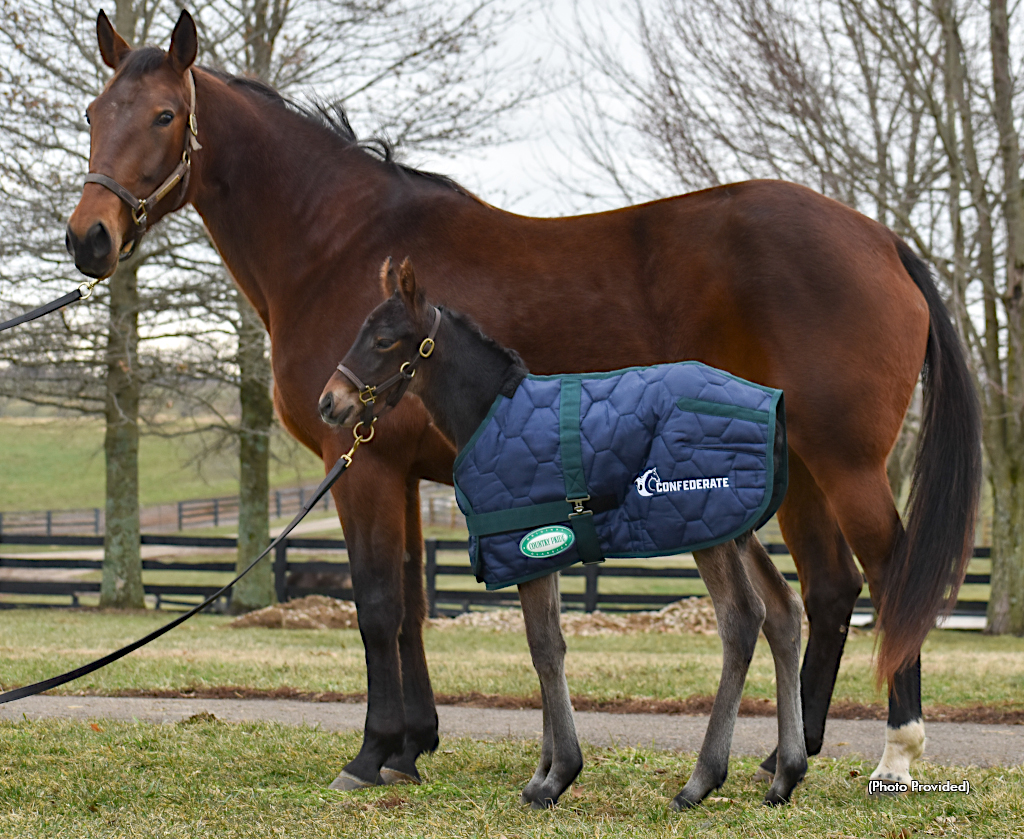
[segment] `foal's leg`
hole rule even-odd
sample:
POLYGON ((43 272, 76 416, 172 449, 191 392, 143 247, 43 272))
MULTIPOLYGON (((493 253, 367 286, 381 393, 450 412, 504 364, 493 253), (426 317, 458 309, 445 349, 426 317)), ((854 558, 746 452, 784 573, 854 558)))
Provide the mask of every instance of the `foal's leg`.
POLYGON ((765 605, 764 633, 769 643, 774 659, 777 685, 778 749, 778 766, 773 783, 765 798, 765 803, 773 805, 787 802, 795 785, 805 776, 807 761, 800 697, 799 671, 802 610, 799 596, 786 582, 755 535, 750 534, 745 542, 741 541, 741 554, 750 579, 765 605))
POLYGON ((346 766, 331 785, 331 789, 350 790, 380 783, 379 770, 389 756, 403 753, 405 738, 405 717, 398 637, 404 619, 403 598, 403 573, 405 510, 404 506, 405 488, 403 476, 395 474, 370 453, 361 453, 355 464, 333 488, 344 523, 360 632, 364 646, 367 671, 367 711, 362 746, 357 757, 346 766))
POLYGON ((765 606, 754 590, 745 572, 736 542, 732 541, 718 546, 693 553, 699 572, 713 599, 723 651, 722 673, 703 744, 691 777, 672 803, 673 809, 680 810, 695 806, 710 792, 724 784, 728 773, 728 761, 734 727, 747 671, 765 615, 765 606))
POLYGON ((543 707, 543 737, 541 758, 534 776, 524 789, 521 797, 522 803, 529 803, 536 809, 553 806, 581 771, 583 762, 575 726, 564 666, 566 647, 560 626, 559 574, 555 573, 519 585, 519 592, 532 659, 540 681, 543 707))
MULTIPOLYGON (((789 450, 790 481, 785 500, 777 513, 782 534, 795 562, 801 585, 801 591, 809 623, 809 633, 801 674, 801 697, 807 755, 816 755, 821 751, 827 715, 854 607, 863 585, 862 577, 830 504, 799 456, 789 450)), ((776 751, 761 764, 761 772, 770 778, 776 770, 776 751)))
POLYGON ((426 604, 422 573, 422 538, 418 479, 410 478, 406 492, 406 510, 405 549, 403 570, 404 617, 398 641, 401 663, 406 729, 403 750, 388 757, 380 771, 381 779, 386 783, 419 783, 421 779, 415 764, 420 754, 434 751, 438 744, 438 720, 423 645, 423 623, 426 616, 426 604))

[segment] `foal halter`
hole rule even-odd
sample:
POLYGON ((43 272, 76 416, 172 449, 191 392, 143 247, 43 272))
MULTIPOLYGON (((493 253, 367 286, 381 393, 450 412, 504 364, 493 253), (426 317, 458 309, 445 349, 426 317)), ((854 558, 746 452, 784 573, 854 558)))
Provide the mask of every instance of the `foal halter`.
POLYGON ((149 227, 148 214, 150 208, 160 202, 180 182, 183 190, 187 188, 191 165, 191 153, 202 148, 198 140, 196 112, 196 89, 192 72, 190 68, 187 72, 190 94, 190 99, 185 136, 185 142, 181 160, 164 182, 145 199, 140 199, 112 178, 101 173, 88 173, 83 182, 99 184, 117 195, 130 209, 135 230, 133 239, 128 249, 122 249, 119 258, 129 258, 135 253, 138 246, 149 227))
POLYGON ((420 342, 417 354, 411 361, 403 362, 398 372, 378 385, 366 385, 344 363, 339 363, 336 368, 353 383, 359 391, 359 398, 364 407, 362 419, 353 427, 353 432, 358 443, 368 442, 374 435, 373 423, 388 410, 395 407, 404 394, 414 376, 419 363, 432 355, 435 347, 435 339, 441 320, 441 310, 433 306, 434 318, 427 337, 420 342), (375 414, 375 404, 378 397, 392 388, 396 388, 385 400, 384 407, 379 414, 375 414), (359 429, 369 427, 369 436, 362 437, 359 429))

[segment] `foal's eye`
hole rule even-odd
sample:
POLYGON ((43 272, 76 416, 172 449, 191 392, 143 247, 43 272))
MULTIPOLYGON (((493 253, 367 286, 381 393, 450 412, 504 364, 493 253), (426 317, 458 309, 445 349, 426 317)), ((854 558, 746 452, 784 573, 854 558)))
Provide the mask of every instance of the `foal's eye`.
POLYGON ((393 346, 396 342, 395 340, 384 337, 378 337, 374 343, 374 348, 385 350, 393 346))
POLYGON ((173 112, 169 111, 164 111, 155 119, 155 124, 159 126, 165 126, 170 125, 174 118, 173 112))

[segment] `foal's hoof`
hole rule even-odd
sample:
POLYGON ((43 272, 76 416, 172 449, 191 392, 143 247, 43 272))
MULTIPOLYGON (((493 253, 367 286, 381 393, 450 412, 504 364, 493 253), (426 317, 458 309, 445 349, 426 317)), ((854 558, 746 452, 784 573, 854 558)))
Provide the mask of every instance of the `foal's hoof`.
POLYGON ((763 799, 763 803, 765 806, 772 807, 781 806, 789 803, 790 796, 785 796, 778 792, 770 789, 763 799))
POLYGON ((343 770, 329 786, 328 789, 339 791, 352 791, 372 787, 378 785, 380 781, 369 782, 359 778, 343 770))
POLYGON ((417 771, 415 776, 399 770, 386 767, 382 767, 379 774, 380 782, 385 785, 410 784, 419 785, 422 781, 417 771))
POLYGON ((764 768, 764 766, 759 766, 751 779, 755 782, 762 782, 770 784, 774 781, 774 773, 764 768))
POLYGON ((699 805, 701 801, 692 801, 681 793, 679 793, 670 803, 670 809, 677 812, 680 812, 691 809, 699 805))

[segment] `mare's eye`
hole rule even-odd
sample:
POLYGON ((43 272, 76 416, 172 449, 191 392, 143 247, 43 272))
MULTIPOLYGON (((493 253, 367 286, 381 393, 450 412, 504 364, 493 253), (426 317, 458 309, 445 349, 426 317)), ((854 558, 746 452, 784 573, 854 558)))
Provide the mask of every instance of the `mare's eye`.
POLYGON ((84 114, 85 119, 87 123, 91 125, 91 120, 88 111, 85 111, 84 114))
POLYGON ((164 111, 155 119, 155 124, 159 126, 165 126, 170 125, 174 118, 173 112, 169 111, 164 111))
POLYGON ((396 342, 395 340, 385 337, 378 337, 374 343, 374 348, 385 350, 393 346, 396 342))

